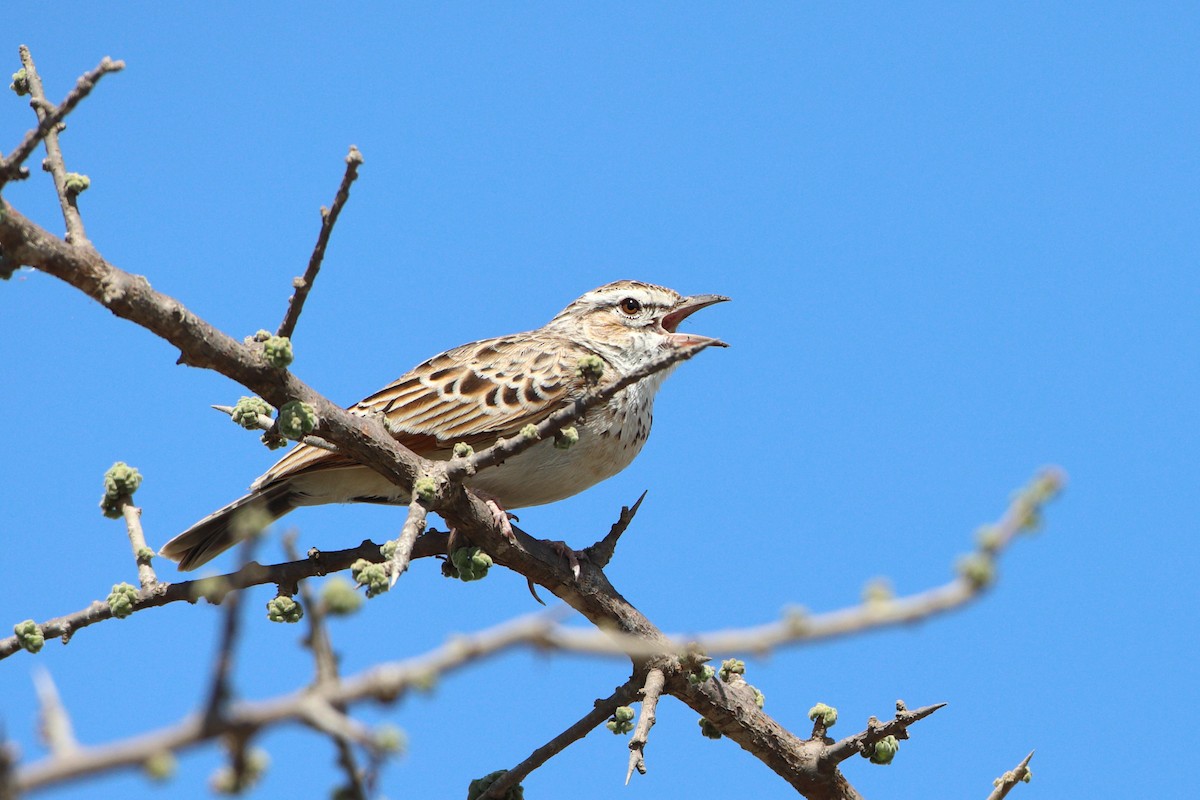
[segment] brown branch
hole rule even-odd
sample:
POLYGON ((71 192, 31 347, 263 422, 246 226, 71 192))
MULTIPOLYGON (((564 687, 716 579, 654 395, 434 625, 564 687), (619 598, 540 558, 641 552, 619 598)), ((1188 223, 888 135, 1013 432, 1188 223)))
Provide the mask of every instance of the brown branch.
POLYGON ((644 775, 647 771, 644 758, 644 752, 649 733, 656 720, 656 706, 665 686, 665 678, 661 669, 654 668, 648 671, 642 692, 642 703, 637 725, 628 746, 630 750, 629 763, 625 783, 628 784, 635 769, 640 774, 644 775))
POLYGON ((870 756, 876 743, 889 736, 894 736, 898 739, 907 739, 909 726, 946 706, 946 703, 934 704, 910 711, 898 700, 895 718, 883 724, 875 717, 870 717, 866 730, 827 746, 820 758, 820 767, 829 769, 856 754, 870 756))
POLYGON ((346 169, 332 205, 328 208, 321 207, 322 222, 317 241, 305 272, 304 276, 293 281, 294 292, 289 301, 288 308, 276 334, 282 337, 292 337, 302 309, 322 264, 328 242, 341 210, 349 198, 350 187, 358 175, 358 168, 363 162, 363 157, 357 148, 352 145, 345 159, 346 169))
MULTIPOLYGON (((384 562, 379 545, 365 539, 359 546, 345 550, 325 552, 312 551, 307 559, 266 566, 252 562, 229 574, 174 583, 160 582, 151 588, 141 590, 133 601, 133 611, 137 612, 178 602, 194 603, 203 598, 219 604, 229 592, 257 585, 272 584, 294 585, 303 579, 348 569, 360 558, 375 562, 384 562)), ((59 637, 68 641, 78 630, 114 617, 109 606, 104 601, 95 601, 84 609, 43 622, 39 626, 47 639, 59 637)), ((413 559, 446 554, 447 535, 431 531, 421 538, 414 548, 413 559)), ((0 639, 0 660, 22 650, 15 635, 0 639)))
POLYGON ((0 190, 10 181, 27 177, 27 172, 21 168, 36 148, 91 91, 99 80, 107 74, 122 70, 125 65, 123 61, 113 61, 108 57, 104 57, 96 68, 84 74, 62 102, 43 116, 39 113, 39 124, 35 129, 28 131, 22 140, 7 157, 0 159, 0 190))
MULTIPOLYGON (((44 141, 47 157, 43 165, 51 174, 60 203, 66 230, 66 241, 77 246, 89 245, 77 204, 78 193, 67 191, 67 173, 63 156, 58 140, 59 125, 52 125, 45 133, 44 141)), ((21 44, 19 48, 19 55, 25 71, 33 107, 40 125, 54 109, 47 99, 40 78, 28 46, 21 44)))
POLYGON ((497 779, 483 796, 485 798, 502 798, 509 789, 519 784, 531 773, 567 747, 585 736, 608 719, 618 707, 629 702, 637 688, 637 681, 633 679, 616 689, 614 693, 607 698, 595 701, 594 708, 561 733, 542 746, 536 749, 530 756, 497 779))
POLYGON ((583 555, 595 565, 600 568, 606 567, 615 553, 615 549, 618 541, 634 518, 646 496, 647 490, 643 492, 632 506, 627 507, 623 506, 618 519, 611 527, 607 535, 602 539, 584 550, 583 555))
POLYGON ((1014 769, 1006 772, 999 778, 994 781, 995 787, 989 796, 987 800, 1003 800, 1017 784, 1030 779, 1031 773, 1028 766, 1035 752, 1031 751, 1014 769))

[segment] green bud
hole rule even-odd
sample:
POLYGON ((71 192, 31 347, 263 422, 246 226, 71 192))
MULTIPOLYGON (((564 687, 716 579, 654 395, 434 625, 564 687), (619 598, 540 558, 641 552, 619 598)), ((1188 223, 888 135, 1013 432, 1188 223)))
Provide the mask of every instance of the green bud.
MULTIPOLYGON (((480 800, 487 792, 490 787, 501 777, 507 774, 508 770, 498 770, 473 781, 469 784, 467 800, 480 800)), ((501 800, 523 800, 523 787, 519 783, 505 792, 501 800)))
POLYGON ((992 559, 984 555, 978 554, 972 554, 961 557, 957 564, 957 571, 960 576, 971 584, 973 588, 980 589, 987 586, 994 580, 995 572, 992 559))
POLYGON ((483 579, 493 564, 493 559, 477 547, 469 546, 456 549, 451 554, 448 562, 451 566, 450 570, 443 569, 443 573, 449 577, 455 577, 465 582, 469 582, 483 579))
POLYGON ((555 448, 564 450, 568 449, 577 443, 579 439, 579 434, 577 429, 573 426, 569 426, 558 431, 555 436, 554 443, 555 448))
POLYGON ((743 661, 735 658, 731 658, 722 662, 720 673, 720 677, 722 681, 727 683, 731 680, 733 675, 744 675, 745 671, 745 665, 743 661))
POLYGON ((327 581, 322 588, 321 595, 321 600, 326 613, 333 616, 347 616, 357 611, 362 607, 363 599, 349 582, 342 577, 334 576, 327 581))
POLYGON ((106 602, 115 618, 121 619, 130 616, 134 611, 133 605, 139 590, 127 583, 122 582, 113 586, 112 592, 106 597, 106 602))
POLYGON ((261 442, 269 448, 267 449, 275 450, 287 446, 288 440, 274 433, 266 432, 261 437, 261 442))
POLYGON ((239 399, 230 416, 231 420, 242 427, 248 429, 255 429, 259 427, 258 422, 259 416, 270 416, 274 409, 263 399, 255 396, 251 397, 244 396, 239 399))
POLYGON ((436 497, 438 488, 437 483, 434 478, 427 476, 422 476, 415 481, 413 487, 414 492, 419 501, 427 504, 433 502, 436 497))
POLYGON ((152 548, 145 546, 139 548, 136 554, 136 560, 140 563, 149 563, 156 554, 152 548))
POLYGON ((862 598, 867 605, 874 605, 885 604, 894 599, 895 593, 890 581, 886 578, 881 577, 873 579, 866 584, 862 593, 862 598))
POLYGON ((304 615, 302 606, 291 597, 284 595, 280 595, 267 602, 268 620, 274 622, 295 623, 300 621, 304 615))
POLYGON ((468 458, 474 454, 474 450, 473 447, 463 442, 459 442, 454 445, 453 452, 454 457, 459 458, 468 458))
POLYGON ((823 703, 818 703, 808 712, 808 717, 815 722, 819 719, 825 728, 831 728, 837 721, 837 710, 823 703))
POLYGON ((123 462, 117 462, 104 474, 104 495, 100 504, 102 511, 106 517, 116 519, 122 516, 121 506, 123 500, 130 499, 139 487, 142 480, 141 476, 137 469, 129 466, 123 462))
POLYGON ((253 748, 247 753, 244 770, 240 778, 229 765, 215 771, 210 779, 210 788, 216 793, 229 795, 240 794, 256 785, 261 779, 269 765, 270 759, 266 752, 258 748, 253 748))
POLYGON ((407 749, 407 736, 400 728, 389 724, 382 724, 374 730, 372 737, 373 745, 379 752, 391 755, 402 755, 407 749))
POLYGON ((623 735, 628 733, 633 730, 634 725, 630 719, 623 719, 615 716, 606 723, 606 728, 615 735, 623 735))
POLYGON ((703 736, 710 739, 716 740, 722 738, 722 734, 715 725, 705 718, 701 717, 699 720, 699 725, 703 736))
POLYGON ((875 743, 870 759, 871 763, 882 765, 887 765, 892 762, 899 748, 899 743, 895 736, 890 735, 875 743))
POLYGON ((799 606, 792 606, 785 609, 783 616, 783 621, 789 635, 797 637, 806 635, 810 629, 810 613, 806 608, 799 606))
POLYGON ((693 671, 688 674, 688 680, 690 684, 697 685, 711 680, 715 674, 715 670, 710 666, 706 664, 693 671))
POLYGON ((635 714, 631 706, 619 706, 614 713, 614 719, 620 722, 630 721, 634 718, 635 714))
POLYGON ((391 586, 386 567, 382 564, 373 563, 365 559, 358 559, 351 567, 351 574, 357 584, 366 587, 366 598, 372 598, 389 590, 391 586))
POLYGON ((142 769, 149 778, 155 781, 166 781, 174 775, 177 767, 177 761, 173 753, 168 750, 162 750, 152 755, 142 763, 142 769))
POLYGON ((13 629, 19 645, 29 653, 38 653, 44 645, 45 641, 43 633, 37 623, 30 619, 17 624, 13 629))
POLYGON ((537 426, 530 422, 521 429, 520 434, 523 438, 530 439, 537 439, 538 438, 537 426))
POLYGON ((603 374, 605 366, 604 361, 598 356, 593 354, 580 358, 577 363, 576 374, 590 384, 596 384, 603 374))
POLYGON ((315 430, 317 419, 314 408, 309 404, 294 400, 286 403, 279 409, 278 424, 279 433, 287 439, 298 440, 315 430))
POLYGON ((763 709, 765 706, 765 696, 760 690, 755 687, 751 686, 750 688, 754 691, 755 695, 755 704, 759 709, 763 709))
POLYGON ((285 368, 293 362, 293 349, 289 337, 272 336, 263 343, 263 351, 264 357, 271 366, 278 368, 285 368))
POLYGON ((980 550, 990 554, 996 552, 1000 547, 1002 543, 1002 533, 995 525, 986 525, 977 529, 975 536, 976 542, 980 550))
POLYGON ((88 189, 90 185, 90 177, 80 173, 70 172, 65 175, 65 190, 68 195, 77 195, 88 189))
POLYGON ((30 94, 30 89, 26 69, 22 68, 11 75, 10 89, 15 92, 18 96, 24 96, 30 94))

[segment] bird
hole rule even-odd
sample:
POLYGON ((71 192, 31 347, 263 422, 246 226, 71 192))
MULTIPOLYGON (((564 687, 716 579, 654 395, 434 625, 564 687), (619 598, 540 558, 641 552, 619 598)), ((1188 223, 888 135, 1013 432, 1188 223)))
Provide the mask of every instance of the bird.
MULTIPOLYGON (((718 339, 677 331, 680 322, 698 310, 730 299, 718 294, 683 295, 671 289, 635 280, 618 280, 585 293, 536 330, 472 342, 434 356, 347 410, 357 415, 382 415, 400 443, 425 459, 449 460, 460 442, 479 451, 570 404, 592 385, 607 386, 673 349, 702 345, 728 346, 718 339), (590 359, 591 373, 581 369, 581 359, 590 359)), ((575 424, 579 439, 565 450, 548 439, 464 480, 465 485, 500 511, 552 503, 574 495, 624 470, 642 449, 650 432, 654 396, 673 366, 628 385, 575 424)), ((334 503, 409 504, 409 492, 343 454, 300 443, 251 484, 249 493, 196 522, 165 545, 159 554, 177 562, 181 572, 197 568, 231 547, 250 532, 238 520, 274 521, 300 506, 334 503)))

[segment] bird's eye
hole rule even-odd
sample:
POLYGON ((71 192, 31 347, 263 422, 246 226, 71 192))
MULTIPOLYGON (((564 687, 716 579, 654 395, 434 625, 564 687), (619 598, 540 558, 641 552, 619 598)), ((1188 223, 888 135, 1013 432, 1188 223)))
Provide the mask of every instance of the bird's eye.
POLYGON ((632 316, 642 310, 642 304, 636 298, 630 297, 626 297, 620 303, 620 309, 628 315, 632 316))

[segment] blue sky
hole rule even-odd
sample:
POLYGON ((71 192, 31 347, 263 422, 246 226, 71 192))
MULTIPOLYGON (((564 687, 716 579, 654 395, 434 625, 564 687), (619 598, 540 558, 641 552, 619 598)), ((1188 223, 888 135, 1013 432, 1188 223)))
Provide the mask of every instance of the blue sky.
MULTIPOLYGON (((1187 727, 1197 701, 1195 625, 1200 295, 1197 238, 1200 14, 1186 4, 685 5, 519 4, 487 6, 194 6, 61 4, 7 25, 0 47, 15 72, 17 43, 29 43, 54 99, 104 54, 127 60, 72 117, 63 141, 69 167, 93 179, 81 202, 89 234, 102 253, 237 337, 277 325, 353 142, 366 160, 295 338, 297 374, 333 399, 350 404, 434 353, 469 340, 537 327, 583 291, 625 276, 735 298, 687 323, 734 345, 687 362, 663 387, 649 446, 626 472, 572 500, 521 513, 530 532, 586 546, 645 488, 651 493, 607 572, 622 593, 665 630, 688 632, 766 622, 792 603, 823 611, 856 602, 866 580, 885 574, 903 594, 946 581, 955 559, 1041 464, 1060 463, 1072 478, 1041 533, 1009 553, 996 590, 967 611, 914 627, 749 660, 748 675, 781 723, 806 734, 806 710, 819 700, 840 708, 842 736, 904 701, 951 704, 917 729, 888 769, 850 761, 847 775, 869 797, 985 796, 992 779, 1036 747, 1029 797, 1167 796, 1192 780, 1186 745, 1147 748, 1127 770, 1110 762, 1113 731, 1170 738, 1187 727)), ((12 486, 0 502, 5 533, 0 613, 5 625, 75 611, 135 575, 121 527, 97 513, 102 473, 117 459, 140 467, 146 533, 156 545, 242 491, 275 457, 207 407, 243 393, 226 378, 174 365, 177 352, 53 279, 26 271, 0 287, 0 347, 12 486)), ((517 763, 627 677, 621 662, 515 653, 445 679, 432 694, 365 715, 406 729, 411 752, 384 774, 386 796, 462 796, 470 778, 517 763)), ((205 691, 220 613, 210 607, 171 606, 82 631, 71 643, 0 663, 0 722, 29 758, 38 757, 30 669, 50 668, 85 743, 166 725, 197 706, 205 691)), ((732 743, 702 739, 692 711, 666 700, 647 752, 650 773, 623 789, 626 742, 600 729, 525 782, 531 797, 673 797, 704 790, 783 798, 792 790, 732 743)), ((535 610, 519 576, 451 584, 425 561, 357 617, 333 624, 346 671, 428 650, 447 638, 535 610)), ((243 697, 265 697, 302 685, 311 672, 299 629, 254 617, 248 621, 236 684, 243 697)), ((263 738, 275 761, 258 796, 320 796, 338 781, 327 742, 291 728, 263 738)), ((324 507, 290 515, 304 545, 331 548, 395 535, 403 516, 390 508, 324 507)), ((205 797, 216 748, 185 755, 176 781, 161 789, 129 774, 45 796, 205 797)), ((48 180, 36 175, 4 196, 54 231, 62 229, 48 180)), ((28 107, 8 93, 0 102, 0 149, 9 150, 33 122, 28 107)))

